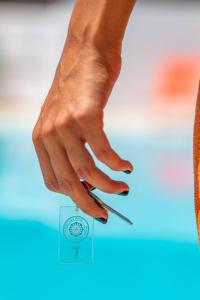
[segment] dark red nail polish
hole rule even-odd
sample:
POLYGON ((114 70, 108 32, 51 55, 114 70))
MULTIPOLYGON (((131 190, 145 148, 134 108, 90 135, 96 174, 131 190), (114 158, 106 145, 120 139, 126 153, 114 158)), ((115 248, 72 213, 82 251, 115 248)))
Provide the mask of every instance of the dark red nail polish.
POLYGON ((129 174, 133 172, 130 170, 124 170, 126 171, 122 171, 127 174, 129 174))
POLYGON ((117 194, 122 195, 128 195, 129 191, 124 191, 120 193, 117 194))
POLYGON ((96 220, 104 224, 106 224, 107 223, 107 219, 103 218, 95 218, 96 220))

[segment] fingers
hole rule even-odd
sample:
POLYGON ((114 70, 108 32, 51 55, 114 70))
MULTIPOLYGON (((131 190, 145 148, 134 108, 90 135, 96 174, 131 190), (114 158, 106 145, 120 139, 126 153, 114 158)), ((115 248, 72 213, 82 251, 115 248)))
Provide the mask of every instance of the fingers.
POLYGON ((113 170, 122 171, 128 171, 126 170, 132 171, 133 169, 133 165, 127 160, 122 159, 112 148, 106 135, 103 130, 104 129, 97 128, 96 131, 92 130, 91 131, 87 131, 86 135, 86 139, 90 147, 94 153, 98 160, 99 160, 105 164, 113 170))
MULTIPOLYGON (((87 141, 95 155, 98 159, 109 167, 114 170, 133 170, 132 164, 128 161, 121 158, 112 148, 103 129, 101 120, 94 122, 89 118, 85 124, 79 128, 80 120, 76 123, 72 118, 65 118, 54 120, 54 122, 43 122, 42 128, 36 126, 38 130, 34 130, 33 138, 46 186, 50 189, 70 196, 75 203, 85 212, 97 218, 103 218, 107 219, 107 214, 106 210, 98 206, 91 198, 80 181, 80 177, 94 186, 105 192, 112 193, 122 193, 129 190, 128 185, 124 182, 113 180, 96 166, 92 157, 84 144, 87 141)), ((83 119, 81 114, 81 124, 83 119)))
POLYGON ((43 129, 42 139, 49 156, 51 165, 59 186, 59 191, 64 194, 69 195, 72 199, 82 210, 88 214, 97 218, 103 217, 103 218, 107 219, 108 217, 106 210, 98 206, 91 198, 85 190, 73 168, 69 161, 65 150, 60 143, 57 137, 53 126, 49 126, 43 129))
POLYGON ((79 124, 81 128, 85 128, 84 133, 85 139, 91 148, 97 158, 98 159, 109 167, 114 170, 125 171, 129 171, 129 174, 133 169, 133 165, 127 160, 122 159, 112 148, 106 135, 103 130, 103 110, 97 111, 93 110, 92 112, 76 112, 76 120, 79 124))
POLYGON ((64 142, 68 157, 73 167, 79 178, 81 178, 87 181, 94 186, 105 192, 110 193, 119 193, 130 190, 128 186, 125 182, 113 180, 96 166, 92 157, 82 141, 77 137, 73 134, 67 133, 67 129, 64 133, 64 129, 60 134, 63 141, 64 142))

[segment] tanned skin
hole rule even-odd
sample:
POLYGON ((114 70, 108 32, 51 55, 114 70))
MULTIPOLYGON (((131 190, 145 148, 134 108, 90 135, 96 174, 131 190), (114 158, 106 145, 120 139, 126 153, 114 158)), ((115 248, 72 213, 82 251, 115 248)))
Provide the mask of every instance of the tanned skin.
POLYGON ((195 115, 194 131, 193 142, 194 156, 193 154, 194 168, 194 176, 195 196, 195 204, 196 220, 198 233, 199 241, 200 243, 200 81, 199 83, 199 88, 197 98, 196 108, 195 115))
POLYGON ((85 145, 87 143, 97 159, 114 171, 133 171, 133 166, 131 162, 123 158, 113 149, 103 128, 103 112, 114 84, 119 76, 121 65, 121 54, 122 42, 129 17, 136 1, 130 0, 76 0, 68 28, 67 35, 63 51, 59 61, 51 87, 43 104, 32 134, 33 141, 40 165, 45 185, 52 191, 67 195, 86 213, 97 218, 109 218, 106 210, 97 205, 90 197, 79 180, 84 179, 95 187, 106 193, 119 193, 130 190, 126 182, 114 180, 96 166, 94 160, 85 145))

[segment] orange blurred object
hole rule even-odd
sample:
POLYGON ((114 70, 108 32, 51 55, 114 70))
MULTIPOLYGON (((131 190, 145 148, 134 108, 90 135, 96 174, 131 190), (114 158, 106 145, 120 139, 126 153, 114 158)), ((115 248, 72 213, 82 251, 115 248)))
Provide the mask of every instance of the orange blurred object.
POLYGON ((154 86, 154 90, 157 96, 164 96, 167 101, 173 101, 178 99, 183 100, 184 96, 188 97, 196 94, 196 87, 199 76, 200 70, 200 56, 192 55, 181 55, 164 57, 159 64, 158 72, 157 72, 154 86))

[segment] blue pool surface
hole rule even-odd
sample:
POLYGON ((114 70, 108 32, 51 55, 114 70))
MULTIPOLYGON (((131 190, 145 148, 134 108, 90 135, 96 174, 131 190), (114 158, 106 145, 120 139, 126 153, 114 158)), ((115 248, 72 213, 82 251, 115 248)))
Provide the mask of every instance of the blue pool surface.
POLYGON ((124 197, 97 192, 109 204, 125 214, 134 221, 134 225, 130 226, 112 215, 106 225, 95 222, 94 254, 95 258, 95 264, 69 265, 58 265, 57 260, 58 236, 58 214, 60 206, 72 204, 68 197, 50 192, 44 187, 41 174, 31 140, 30 132, 0 132, 0 186, 1 190, 0 213, 0 230, 1 236, 0 259, 0 300, 43 299, 47 300, 60 299, 127 299, 173 299, 180 300, 198 298, 200 274, 200 255, 197 240, 193 198, 192 137, 184 136, 175 139, 169 136, 162 136, 142 137, 109 135, 113 148, 125 158, 131 160, 135 168, 134 173, 128 175, 121 172, 113 172, 98 162, 97 163, 107 174, 113 178, 126 181, 130 187, 130 192, 128 196, 124 197))

